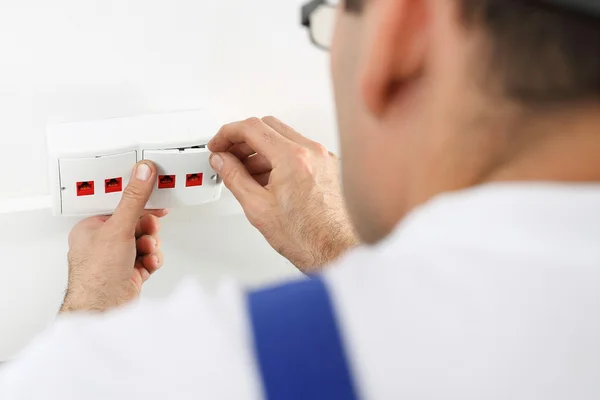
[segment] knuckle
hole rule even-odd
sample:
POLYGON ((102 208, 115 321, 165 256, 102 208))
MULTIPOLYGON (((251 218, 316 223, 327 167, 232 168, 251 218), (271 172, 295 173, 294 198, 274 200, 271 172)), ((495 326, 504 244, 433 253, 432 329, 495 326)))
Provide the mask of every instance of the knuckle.
POLYGON ((142 189, 138 187, 133 185, 129 185, 124 191, 122 196, 126 199, 133 200, 138 200, 143 197, 144 193, 142 189))
POLYGON ((269 127, 265 125, 262 119, 255 117, 251 117, 243 122, 247 134, 251 134, 255 135, 260 134, 261 140, 269 144, 273 145, 275 142, 275 138, 272 133, 269 127))
POLYGON ((297 146, 294 150, 292 154, 292 161, 296 167, 301 169, 305 169, 311 165, 311 156, 310 151, 306 148, 301 146, 297 146))
POLYGON ((155 215, 151 215, 151 220, 152 220, 155 227, 156 231, 160 231, 162 229, 162 225, 159 218, 155 215))
POLYGON ((164 254, 161 250, 161 252, 159 252, 157 256, 158 258, 158 266, 161 267, 164 265, 164 261, 165 257, 164 258, 164 254))
POLYGON ((230 122, 223 125, 222 126, 219 130, 215 136, 219 136, 228 131, 229 131, 234 128, 237 124, 237 122, 230 122))
POLYGON ((269 130, 265 130, 263 131, 262 132, 262 140, 272 145, 275 143, 275 139, 269 130))
POLYGON ((279 132, 287 137, 288 137, 294 134, 295 133, 293 129, 290 127, 286 125, 282 124, 280 124, 278 128, 279 132))
POLYGON ((261 218, 253 217, 255 218, 248 217, 248 219, 252 225, 253 226, 259 231, 262 232, 269 228, 269 224, 264 220, 266 219, 261 218))
POLYGON ((231 127, 233 123, 230 123, 226 124, 221 126, 221 127, 210 141, 209 143, 212 147, 213 146, 223 138, 231 128, 231 127))
POLYGON ((313 146, 314 151, 320 156, 323 157, 329 157, 331 153, 328 150, 325 146, 320 143, 315 142, 313 146))
POLYGON ((310 150, 302 146, 296 145, 294 148, 292 153, 294 160, 303 162, 307 161, 310 157, 310 150))
POLYGON ((253 117, 246 119, 244 122, 244 124, 247 128, 252 129, 259 125, 263 124, 262 123, 261 119, 260 119, 257 117, 253 117))
POLYGON ((238 179, 239 175, 239 171, 235 168, 229 168, 221 172, 223 181, 228 185, 233 183, 238 179))
POLYGON ((277 118, 271 115, 264 117, 262 119, 263 122, 274 122, 278 121, 277 118))

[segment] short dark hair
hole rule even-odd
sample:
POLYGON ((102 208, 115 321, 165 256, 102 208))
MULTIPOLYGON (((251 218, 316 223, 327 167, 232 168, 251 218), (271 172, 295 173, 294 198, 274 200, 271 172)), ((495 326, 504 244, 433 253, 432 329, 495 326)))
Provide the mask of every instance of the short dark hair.
MULTIPOLYGON (((483 29, 487 38, 489 51, 488 63, 484 69, 486 84, 495 84, 505 97, 530 105, 554 104, 575 101, 600 100, 600 19, 546 5, 534 0, 451 0, 458 2, 463 22, 467 28, 474 27, 483 29)), ((350 10, 360 10, 365 0, 346 0, 346 7, 350 10)))
POLYGON ((362 10, 362 8, 364 0, 345 0, 345 6, 348 11, 351 11, 358 12, 362 10))
POLYGON ((487 35, 489 44, 488 70, 492 72, 489 76, 497 81, 504 95, 527 104, 538 104, 559 103, 577 100, 600 99, 600 21, 592 17, 547 6, 541 6, 539 2, 528 0, 456 0, 462 3, 462 16, 467 26, 474 26, 483 28, 487 35))

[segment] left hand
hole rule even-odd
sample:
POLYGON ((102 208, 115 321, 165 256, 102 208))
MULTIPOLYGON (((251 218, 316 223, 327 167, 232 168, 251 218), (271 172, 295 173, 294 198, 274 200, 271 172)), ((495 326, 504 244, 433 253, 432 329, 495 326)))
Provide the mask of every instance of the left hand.
POLYGON ((144 161, 136 164, 129 184, 123 193, 122 199, 113 216, 92 217, 82 221, 75 226, 69 237, 69 279, 67 292, 61 312, 76 311, 104 311, 126 303, 138 297, 143 284, 164 263, 158 235, 160 229, 159 218, 167 214, 166 210, 143 211, 152 192, 156 179, 156 170, 152 162, 144 161))

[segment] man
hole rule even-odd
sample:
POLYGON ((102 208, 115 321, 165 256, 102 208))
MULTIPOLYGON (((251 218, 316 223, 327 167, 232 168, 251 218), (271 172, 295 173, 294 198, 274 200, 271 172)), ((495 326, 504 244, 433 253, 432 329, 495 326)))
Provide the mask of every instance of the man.
MULTIPOLYGON (((252 119, 224 126, 210 143, 211 162, 243 207, 249 221, 261 231, 272 246, 304 272, 313 273, 333 262, 320 276, 248 294, 228 285, 214 298, 190 283, 165 302, 139 302, 102 315, 80 315, 71 311, 110 310, 137 297, 144 282, 162 263, 157 212, 140 217, 157 175, 152 164, 139 163, 115 216, 85 220, 71 234, 69 286, 61 315, 54 327, 7 367, 0 381, 2 398, 355 399, 600 399, 600 92, 600 11, 596 0, 349 0, 340 5, 331 55, 342 147, 344 204, 337 179, 336 160, 322 147, 274 118, 252 119), (365 244, 337 258, 360 242, 365 244)), ((308 15, 315 42, 325 48, 323 29, 308 15)), ((316 1, 305 10, 317 13, 330 6, 316 1)))

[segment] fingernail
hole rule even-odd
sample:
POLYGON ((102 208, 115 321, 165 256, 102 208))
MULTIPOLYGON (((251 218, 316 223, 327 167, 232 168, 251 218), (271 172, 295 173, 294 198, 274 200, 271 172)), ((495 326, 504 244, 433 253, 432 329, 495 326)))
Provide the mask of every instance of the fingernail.
POLYGON ((220 172, 223 166, 223 159, 220 155, 216 154, 213 154, 210 159, 210 163, 212 167, 215 171, 220 172))
POLYGON ((144 181, 148 181, 150 177, 152 172, 150 167, 145 163, 139 163, 137 167, 135 175, 138 180, 144 181))
POLYGON ((156 249, 157 243, 157 242, 155 238, 152 238, 151 242, 154 249, 155 247, 156 249))
POLYGON ((155 264, 155 265, 159 265, 158 264, 159 261, 157 256, 156 255, 152 255, 151 257, 155 264))

